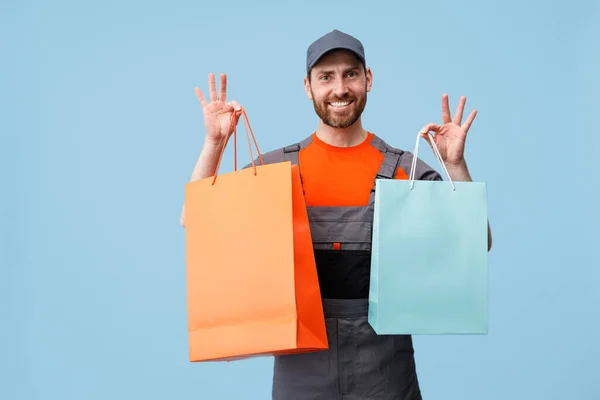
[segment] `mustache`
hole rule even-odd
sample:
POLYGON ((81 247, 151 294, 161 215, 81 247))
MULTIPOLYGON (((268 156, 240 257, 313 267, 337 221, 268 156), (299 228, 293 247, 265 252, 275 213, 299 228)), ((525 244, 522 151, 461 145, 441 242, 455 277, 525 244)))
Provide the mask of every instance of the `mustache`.
POLYGON ((331 98, 324 100, 327 102, 344 102, 352 100, 355 100, 354 96, 348 96, 350 95, 342 97, 337 97, 331 98))

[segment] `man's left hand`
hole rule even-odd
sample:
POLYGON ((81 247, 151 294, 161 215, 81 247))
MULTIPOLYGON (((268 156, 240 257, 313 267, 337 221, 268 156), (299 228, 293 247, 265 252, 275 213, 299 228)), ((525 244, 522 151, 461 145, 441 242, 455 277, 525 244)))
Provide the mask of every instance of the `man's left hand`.
POLYGON ((470 127, 477 114, 476 110, 471 111, 465 122, 462 123, 464 109, 466 101, 466 97, 462 96, 459 101, 456 112, 453 119, 450 113, 447 93, 442 95, 442 125, 433 123, 425 125, 419 133, 429 142, 429 132, 434 132, 433 139, 445 164, 450 168, 462 166, 465 162, 464 157, 464 153, 466 137, 470 127))

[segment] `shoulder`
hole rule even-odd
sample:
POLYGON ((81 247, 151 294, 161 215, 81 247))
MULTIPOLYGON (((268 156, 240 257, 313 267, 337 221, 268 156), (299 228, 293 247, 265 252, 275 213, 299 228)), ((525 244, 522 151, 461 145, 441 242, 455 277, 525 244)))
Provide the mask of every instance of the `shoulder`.
POLYGON ((383 154, 388 153, 393 153, 402 156, 405 152, 404 150, 394 147, 389 144, 383 139, 377 135, 371 132, 372 137, 370 145, 375 148, 383 154))
MULTIPOLYGON (((371 145, 384 154, 387 152, 399 155, 398 164, 398 170, 403 169, 406 176, 410 176, 412 166, 414 157, 413 153, 390 145, 384 140, 377 135, 373 134, 371 145)), ((443 180, 440 174, 426 163, 417 157, 415 169, 415 180, 443 180)), ((396 173, 398 176, 398 171, 396 173)))
MULTIPOLYGON (((291 153, 297 152, 306 147, 312 142, 312 135, 311 135, 298 142, 287 145, 283 147, 277 148, 264 153, 261 153, 262 159, 265 165, 270 164, 282 162, 288 160, 288 154, 293 154, 291 153)), ((261 161, 258 156, 254 159, 255 165, 260 165, 261 161)), ((252 166, 252 163, 249 163, 243 167, 244 169, 252 166)))

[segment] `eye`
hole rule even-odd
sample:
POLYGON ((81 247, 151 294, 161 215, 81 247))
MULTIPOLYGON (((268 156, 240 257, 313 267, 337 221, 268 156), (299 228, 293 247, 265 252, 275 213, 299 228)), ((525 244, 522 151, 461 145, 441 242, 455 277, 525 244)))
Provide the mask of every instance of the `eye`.
POLYGON ((328 80, 329 78, 329 76, 325 75, 321 75, 319 78, 319 80, 324 81, 328 80))
POLYGON ((348 71, 348 76, 352 78, 352 77, 356 77, 357 75, 358 74, 354 71, 350 71, 349 73, 348 71))

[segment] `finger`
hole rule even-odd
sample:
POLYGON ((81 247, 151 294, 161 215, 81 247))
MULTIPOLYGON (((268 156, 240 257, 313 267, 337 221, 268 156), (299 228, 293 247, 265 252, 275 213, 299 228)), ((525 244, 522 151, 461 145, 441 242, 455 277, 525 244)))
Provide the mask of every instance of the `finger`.
POLYGON ((462 127, 464 129, 465 133, 467 133, 471 126, 471 125, 475 118, 477 114, 477 110, 473 110, 469 115, 466 120, 462 127))
POLYGON ((233 110, 233 125, 231 126, 237 126, 238 123, 242 113, 242 109, 238 102, 234 100, 228 103, 227 104, 228 109, 233 110))
POLYGON ((203 108, 207 106, 208 103, 206 101, 201 91, 198 87, 195 87, 195 92, 200 102, 200 103, 203 108))
POLYGON ((242 107, 240 105, 237 101, 234 100, 230 102, 229 101, 228 106, 237 112, 236 113, 237 115, 241 114, 242 107))
POLYGON ((429 132, 436 132, 436 133, 440 131, 442 127, 441 125, 433 123, 429 123, 423 127, 419 133, 421 136, 427 138, 429 132))
POLYGON ((452 122, 451 121, 451 115, 449 109, 448 95, 443 93, 442 98, 442 120, 444 124, 452 122))
POLYGON ((438 133, 441 130, 442 126, 438 124, 433 123, 429 123, 423 127, 419 133, 420 136, 425 139, 429 146, 433 148, 432 140, 435 141, 437 137, 438 136, 430 136, 430 132, 438 133))
POLYGON ((435 141, 439 138, 438 137, 437 135, 433 135, 427 132, 421 135, 424 140, 426 141, 429 146, 433 148, 433 146, 432 141, 438 143, 435 141))
POLYGON ((226 100, 227 83, 227 79, 226 74, 222 73, 221 72, 220 79, 220 89, 219 100, 225 102, 226 100))
POLYGON ((214 73, 210 73, 209 76, 209 89, 211 103, 217 100, 216 90, 215 79, 214 73))
POLYGON ((453 121, 453 123, 460 126, 462 123, 463 114, 466 101, 466 97, 465 96, 461 96, 459 100, 459 101, 453 121))

